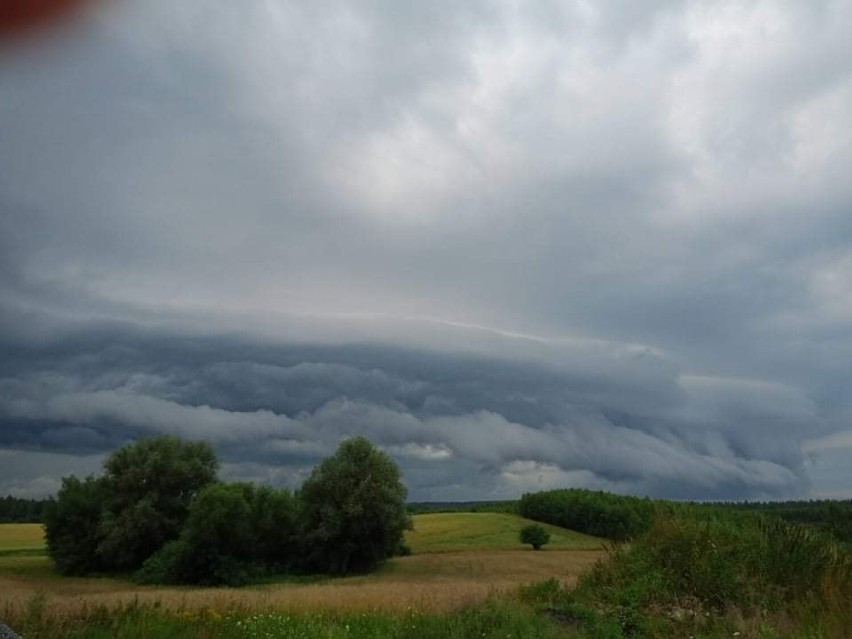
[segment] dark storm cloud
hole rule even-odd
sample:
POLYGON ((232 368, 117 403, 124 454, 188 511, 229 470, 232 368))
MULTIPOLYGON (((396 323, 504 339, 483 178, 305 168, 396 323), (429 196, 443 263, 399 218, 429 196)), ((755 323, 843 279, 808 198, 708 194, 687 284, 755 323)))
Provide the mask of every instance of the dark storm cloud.
MULTIPOLYGON (((585 370, 580 347, 562 348, 549 364, 533 353, 512 358, 367 345, 272 345, 229 337, 171 336, 116 324, 49 343, 21 342, 4 344, 0 400, 0 445, 30 453, 101 455, 128 440, 158 432, 205 439, 216 445, 229 475, 293 485, 346 435, 362 433, 380 444, 403 465, 415 498, 508 497, 525 490, 567 483, 679 497, 734 497, 800 494, 808 487, 795 428, 817 422, 810 403, 788 388, 684 377, 653 355, 616 348, 607 355, 598 350, 595 370, 585 370)), ((455 328, 447 338, 462 342, 477 338, 476 330, 455 328)))
POLYGON ((852 481, 840 451, 851 449, 848 391, 852 353, 852 182, 852 32, 852 8, 843 3, 662 2, 422 3, 185 2, 166 11, 155 0, 115 0, 50 40, 3 51, 0 75, 0 450, 32 457, 34 463, 7 472, 0 489, 36 493, 80 461, 87 469, 120 442, 159 431, 209 439, 218 446, 230 475, 291 484, 348 432, 371 435, 405 465, 414 495, 439 499, 514 494, 534 486, 575 484, 669 496, 722 497, 842 494, 852 481))

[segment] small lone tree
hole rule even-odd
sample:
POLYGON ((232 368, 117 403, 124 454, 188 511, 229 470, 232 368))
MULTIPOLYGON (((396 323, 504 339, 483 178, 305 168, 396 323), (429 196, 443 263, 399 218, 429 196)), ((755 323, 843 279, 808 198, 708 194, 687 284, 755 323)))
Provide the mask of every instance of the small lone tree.
POLYGON ((541 550, 542 546, 548 543, 550 539, 550 533, 540 525, 534 524, 523 527, 520 533, 520 539, 521 543, 532 545, 533 549, 537 551, 541 550))

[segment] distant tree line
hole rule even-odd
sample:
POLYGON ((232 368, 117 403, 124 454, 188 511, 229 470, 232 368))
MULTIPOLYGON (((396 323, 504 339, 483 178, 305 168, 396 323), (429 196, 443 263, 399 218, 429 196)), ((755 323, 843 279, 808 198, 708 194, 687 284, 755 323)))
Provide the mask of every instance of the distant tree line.
POLYGON ((700 517, 726 516, 728 521, 735 513, 757 513, 794 524, 805 524, 830 535, 836 540, 852 546, 852 500, 830 500, 767 502, 678 502, 618 495, 605 492, 580 489, 558 489, 523 495, 517 506, 517 513, 529 519, 560 526, 618 541, 634 538, 650 529, 656 515, 690 515, 700 517))
POLYGON ((269 572, 317 572, 341 574, 370 571, 392 555, 404 552, 403 531, 411 526, 399 467, 385 454, 362 436, 343 441, 336 452, 317 466, 299 490, 275 489, 247 483, 227 483, 217 480, 218 460, 208 444, 169 437, 157 437, 134 442, 111 453, 98 476, 64 478, 58 496, 45 509, 45 529, 48 551, 58 570, 65 574, 110 573, 134 573, 137 580, 147 583, 242 584, 269 572))
POLYGON ((518 505, 518 513, 526 518, 563 527, 616 541, 631 539, 648 530, 653 522, 655 506, 651 500, 582 489, 559 489, 534 493, 528 493, 523 495, 518 505))
POLYGON ((0 523, 41 523, 43 519, 44 508, 49 501, 48 499, 27 499, 10 496, 0 498, 0 523))
POLYGON ((498 513, 517 514, 518 504, 518 500, 500 500, 496 501, 458 501, 436 502, 412 502, 408 504, 409 513, 414 514, 445 513, 461 512, 482 513, 498 513))

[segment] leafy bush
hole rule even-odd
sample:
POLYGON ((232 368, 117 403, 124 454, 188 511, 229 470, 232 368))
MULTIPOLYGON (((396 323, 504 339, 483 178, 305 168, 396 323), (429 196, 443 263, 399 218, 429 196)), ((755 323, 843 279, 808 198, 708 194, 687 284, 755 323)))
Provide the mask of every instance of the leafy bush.
POLYGON ((671 514, 660 514, 651 529, 627 546, 617 547, 608 562, 599 564, 580 580, 577 590, 560 606, 569 612, 579 606, 599 612, 589 627, 619 627, 620 636, 684 636, 707 624, 718 623, 726 628, 733 610, 745 615, 783 615, 787 624, 795 624, 809 615, 824 620, 842 618, 839 627, 849 620, 848 602, 852 596, 852 563, 849 556, 826 536, 805 527, 722 511, 711 513, 685 508, 671 514))
POLYGON ((178 540, 169 543, 145 562, 135 578, 142 583, 178 583, 208 585, 243 585, 262 570, 291 564, 297 553, 294 542, 296 535, 295 507, 291 492, 264 488, 258 489, 251 484, 235 483, 231 484, 214 484, 202 490, 192 501, 187 521, 178 540))
POLYGON ((534 604, 550 604, 562 598, 568 593, 560 581, 554 577, 551 578, 527 584, 523 584, 518 591, 518 597, 522 602, 534 604))

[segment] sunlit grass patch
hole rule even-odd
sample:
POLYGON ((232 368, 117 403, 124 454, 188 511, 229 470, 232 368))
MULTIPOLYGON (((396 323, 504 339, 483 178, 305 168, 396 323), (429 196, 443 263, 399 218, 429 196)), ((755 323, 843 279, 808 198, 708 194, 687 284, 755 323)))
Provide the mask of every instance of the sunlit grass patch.
POLYGON ((17 553, 24 554, 45 550, 44 532, 41 524, 27 523, 7 523, 0 525, 0 555, 17 553))
MULTIPOLYGON (((518 549, 525 547, 519 540, 521 528, 534 522, 512 514, 494 513, 465 513, 442 513, 417 515, 413 517, 414 530, 406 534, 406 542, 414 554, 477 550, 518 549)), ((554 526, 541 524, 550 534, 550 540, 545 550, 590 549, 600 549, 602 541, 598 538, 554 526)))

